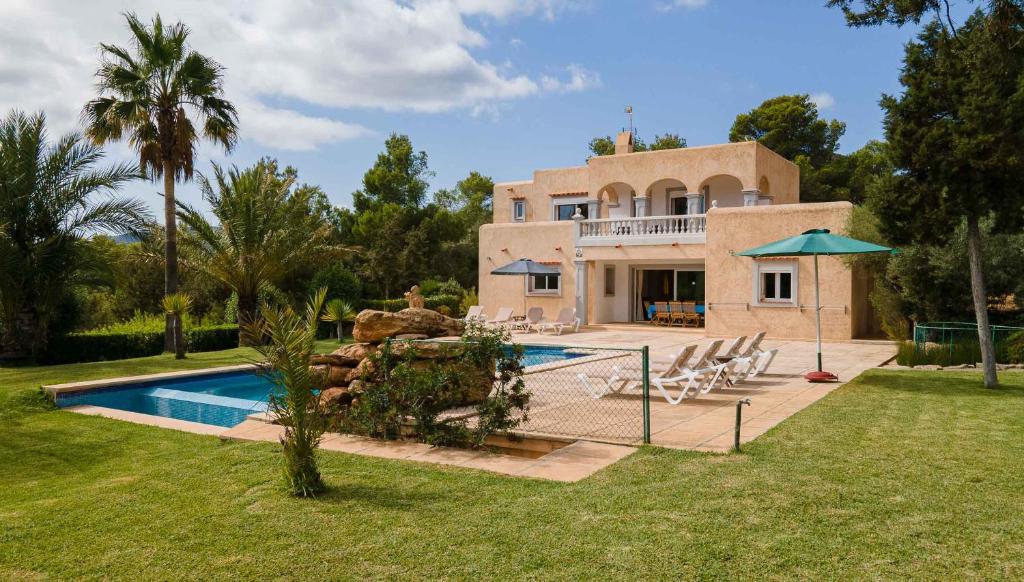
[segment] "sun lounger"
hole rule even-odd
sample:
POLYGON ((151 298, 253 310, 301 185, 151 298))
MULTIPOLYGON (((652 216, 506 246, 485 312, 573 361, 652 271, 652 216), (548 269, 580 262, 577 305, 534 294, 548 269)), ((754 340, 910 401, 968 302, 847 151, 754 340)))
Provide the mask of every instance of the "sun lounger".
POLYGON ((753 356, 756 352, 760 351, 760 345, 766 335, 766 331, 759 331, 751 340, 747 346, 739 355, 739 357, 748 357, 753 356))
MULTIPOLYGON (((583 385, 584 389, 594 400, 609 394, 622 392, 643 382, 642 369, 638 367, 613 366, 611 377, 598 381, 593 381, 585 374, 581 373, 576 375, 583 385)), ((683 348, 666 364, 656 369, 651 370, 650 379, 652 384, 661 379, 676 378, 683 374, 687 364, 696 349, 696 345, 690 345, 683 348)))
POLYGON ((464 319, 467 323, 473 321, 486 321, 486 317, 483 312, 483 306, 471 306, 467 311, 466 315, 464 319))
POLYGON ((512 308, 507 308, 503 307, 498 309, 494 319, 485 321, 485 325, 492 327, 506 327, 511 323, 511 319, 514 311, 512 308))
POLYGON ((543 308, 539 307, 531 307, 526 314, 525 319, 518 321, 514 321, 509 324, 509 330, 520 330, 528 333, 538 324, 543 321, 543 308))
POLYGON ((563 308, 556 319, 552 321, 547 321, 543 320, 533 325, 532 328, 537 330, 539 334, 547 330, 554 330, 559 336, 566 329, 572 329, 574 333, 579 330, 580 320, 576 316, 574 308, 563 308))
POLYGON ((735 338, 724 352, 716 356, 715 357, 718 362, 723 363, 739 356, 742 345, 746 340, 746 336, 740 336, 735 338))

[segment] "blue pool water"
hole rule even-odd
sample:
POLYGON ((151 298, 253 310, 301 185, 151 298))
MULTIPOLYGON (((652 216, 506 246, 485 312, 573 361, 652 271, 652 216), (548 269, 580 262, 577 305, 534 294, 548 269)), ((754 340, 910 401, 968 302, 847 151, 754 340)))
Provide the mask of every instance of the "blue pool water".
MULTIPOLYGON (((266 411, 269 395, 274 385, 268 377, 249 371, 214 373, 184 378, 143 382, 83 392, 59 394, 57 398, 57 406, 92 405, 225 427, 232 427, 244 421, 248 415, 266 411)), ((580 357, 584 354, 571 353, 557 347, 527 346, 525 350, 523 365, 527 367, 580 357)))

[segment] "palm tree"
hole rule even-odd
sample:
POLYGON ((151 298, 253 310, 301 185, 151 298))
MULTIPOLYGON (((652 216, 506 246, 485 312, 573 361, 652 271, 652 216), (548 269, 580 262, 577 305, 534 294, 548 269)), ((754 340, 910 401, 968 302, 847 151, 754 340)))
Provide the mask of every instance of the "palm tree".
POLYGON ((185 359, 185 344, 183 332, 183 318, 192 310, 193 300, 189 295, 184 293, 176 293, 171 295, 164 295, 162 305, 166 314, 174 316, 175 323, 174 336, 174 351, 176 359, 185 359))
POLYGON ((264 319, 252 323, 243 335, 267 338, 267 342, 257 347, 272 372, 269 376, 279 389, 270 393, 269 406, 272 415, 286 420, 282 439, 286 486, 291 495, 312 497, 326 488, 317 465, 317 448, 326 429, 326 417, 322 414, 319 392, 325 385, 325 376, 310 365, 312 357, 316 352, 315 344, 320 315, 327 289, 322 288, 309 299, 305 312, 299 315, 289 306, 263 305, 264 319))
POLYGON ((103 265, 87 236, 97 232, 140 233, 148 223, 145 207, 140 201, 112 196, 121 185, 138 178, 139 172, 132 164, 123 164, 97 168, 104 155, 101 149, 74 133, 65 135, 54 143, 48 143, 43 114, 29 115, 15 111, 0 121, 0 274, 0 352, 15 357, 37 355, 46 347, 48 326, 61 299, 71 287, 103 265))
POLYGON ((353 320, 356 316, 356 312, 352 304, 341 299, 333 299, 327 303, 321 319, 326 322, 332 323, 336 324, 339 343, 342 343, 344 335, 343 330, 344 322, 353 320))
MULTIPOLYGON (((201 174, 198 181, 202 194, 217 222, 212 224, 203 213, 185 204, 179 204, 178 217, 184 225, 182 241, 183 260, 192 268, 223 283, 238 295, 238 320, 242 328, 251 327, 257 319, 260 290, 272 286, 278 286, 299 269, 315 260, 327 260, 339 255, 342 249, 332 242, 331 226, 321 214, 314 212, 311 203, 311 189, 293 188, 294 178, 278 172, 275 162, 263 160, 242 171, 235 167, 226 172, 215 163, 212 181, 201 174)), ((244 346, 253 339, 243 333, 239 339, 244 346)))
MULTIPOLYGON (((210 58, 191 50, 187 42, 189 29, 181 22, 165 26, 158 14, 148 26, 132 13, 124 15, 133 37, 131 50, 115 45, 101 44, 102 55, 100 67, 97 72, 99 96, 88 103, 83 110, 87 136, 99 145, 124 139, 138 152, 141 170, 151 179, 164 178, 165 252, 165 295, 177 293, 178 281, 175 181, 192 179, 195 147, 200 134, 230 152, 237 141, 237 114, 233 105, 223 98, 222 67, 210 58)), ((173 316, 167 315, 165 349, 173 349, 173 316)))

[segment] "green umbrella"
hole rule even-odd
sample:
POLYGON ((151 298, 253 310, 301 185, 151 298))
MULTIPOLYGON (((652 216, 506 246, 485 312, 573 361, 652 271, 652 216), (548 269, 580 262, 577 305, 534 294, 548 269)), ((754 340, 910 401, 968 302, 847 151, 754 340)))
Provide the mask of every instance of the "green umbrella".
MULTIPOLYGON (((812 229, 801 234, 736 253, 736 255, 754 257, 814 256, 815 301, 817 340, 817 372, 822 375, 820 299, 818 255, 839 255, 868 253, 897 252, 895 249, 842 236, 831 234, 828 229, 812 229)), ((825 378, 819 375, 818 379, 825 378)), ((834 378, 832 374, 827 375, 834 378)))

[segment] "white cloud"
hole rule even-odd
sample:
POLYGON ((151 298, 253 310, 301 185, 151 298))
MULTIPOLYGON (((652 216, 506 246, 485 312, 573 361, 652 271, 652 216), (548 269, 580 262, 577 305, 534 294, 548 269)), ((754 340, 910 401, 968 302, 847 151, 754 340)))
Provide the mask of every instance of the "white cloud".
POLYGON ((577 64, 572 64, 566 67, 568 78, 564 80, 553 76, 545 75, 540 78, 540 85, 545 91, 562 93, 583 91, 602 86, 600 76, 595 72, 588 70, 577 64))
POLYGON ((810 95, 810 101, 816 105, 819 110, 825 110, 834 107, 836 102, 833 96, 827 92, 821 92, 810 95))
POLYGON ((697 9, 705 7, 708 3, 708 0, 671 0, 656 4, 656 9, 660 11, 669 11, 677 9, 697 9))
POLYGON ((239 107, 242 136, 269 147, 303 150, 369 133, 366 128, 334 118, 348 109, 369 109, 434 113, 461 109, 471 112, 492 110, 499 103, 548 91, 576 91, 595 86, 597 75, 574 65, 565 81, 549 77, 533 78, 510 67, 495 65, 472 54, 489 42, 482 31, 466 21, 470 16, 500 22, 519 17, 554 18, 562 11, 583 5, 579 0, 303 0, 230 0, 219 2, 188 0, 165 3, 154 0, 4 0, 0 5, 0 108, 45 109, 55 132, 77 127, 79 109, 94 93, 92 76, 99 61, 98 43, 128 44, 129 36, 121 12, 131 9, 147 20, 159 10, 165 21, 182 20, 190 26, 192 47, 226 66, 226 95, 239 107), (318 114, 305 113, 315 107, 318 114))

